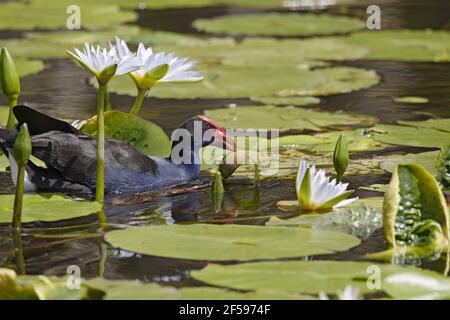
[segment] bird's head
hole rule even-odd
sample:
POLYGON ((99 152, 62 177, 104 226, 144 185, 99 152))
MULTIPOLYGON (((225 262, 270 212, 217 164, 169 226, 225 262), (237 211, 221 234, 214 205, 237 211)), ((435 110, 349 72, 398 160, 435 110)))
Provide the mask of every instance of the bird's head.
POLYGON ((223 149, 234 151, 236 150, 234 140, 226 131, 226 130, 215 123, 207 117, 202 115, 198 115, 188 119, 181 124, 178 129, 176 129, 172 135, 172 140, 179 142, 182 140, 186 141, 184 136, 188 135, 191 142, 196 148, 196 149, 210 145, 223 149))

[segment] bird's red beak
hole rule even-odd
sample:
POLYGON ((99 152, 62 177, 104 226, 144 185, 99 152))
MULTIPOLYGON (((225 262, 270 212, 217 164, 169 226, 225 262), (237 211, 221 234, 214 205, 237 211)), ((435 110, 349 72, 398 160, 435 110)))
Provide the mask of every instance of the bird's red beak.
POLYGON ((215 138, 213 143, 211 144, 213 145, 219 148, 220 148, 232 151, 236 151, 236 147, 234 139, 222 128, 216 128, 215 133, 215 138))

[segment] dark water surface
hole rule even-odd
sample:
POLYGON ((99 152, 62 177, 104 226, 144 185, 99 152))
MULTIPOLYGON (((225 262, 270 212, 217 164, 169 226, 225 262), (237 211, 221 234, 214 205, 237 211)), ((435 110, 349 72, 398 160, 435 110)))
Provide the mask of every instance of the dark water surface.
MULTIPOLYGON (((23 243, 27 273, 65 275, 67 266, 74 264, 80 266, 84 277, 103 275, 108 278, 121 279, 125 278, 168 283, 178 286, 196 283, 188 277, 190 270, 204 268, 205 262, 144 256, 113 248, 102 240, 104 231, 129 225, 185 223, 194 222, 264 224, 269 216, 289 217, 274 206, 278 200, 296 198, 292 180, 275 180, 267 179, 256 187, 250 183, 228 185, 226 189, 224 205, 220 213, 214 213, 210 189, 196 191, 172 197, 162 197, 149 203, 117 206, 108 205, 105 209, 109 226, 101 227, 97 213, 83 218, 53 223, 38 222, 24 225, 23 243)), ((369 89, 324 98, 316 108, 324 110, 342 110, 377 117, 381 123, 393 123, 397 120, 420 120, 432 117, 450 117, 450 64, 357 61, 343 64, 376 70, 382 78, 381 84, 369 89), (423 96, 431 99, 428 105, 406 105, 393 102, 393 96, 423 96)), ((88 74, 68 60, 46 60, 48 67, 44 72, 23 79, 21 102, 54 116, 62 118, 87 118, 95 114, 96 90, 88 84, 88 74)), ((450 3, 446 1, 402 1, 383 1, 382 12, 383 28, 431 28, 448 30, 450 26, 450 3)), ((146 100, 142 115, 155 121, 169 133, 188 117, 202 113, 206 109, 221 107, 231 103, 248 104, 248 100, 219 100, 215 99, 193 100, 164 100, 151 98, 146 100)), ((196 33, 189 25, 196 18, 258 11, 249 9, 219 7, 211 8, 141 11, 138 24, 145 27, 179 32, 196 33)), ((366 253, 384 250, 383 234, 380 230, 359 246, 345 253, 316 258, 358 260, 366 253)), ((9 225, 0 225, 0 266, 13 266, 13 248, 9 225)), ((347 177, 352 187, 373 183, 388 183, 389 175, 374 175, 367 177, 347 177)), ((328 12, 365 17, 365 8, 356 6, 329 8, 328 12)), ((126 111, 133 102, 132 97, 113 94, 111 98, 115 108, 126 111)), ((9 175, 0 173, 0 193, 11 193, 13 188, 9 175)), ((438 262, 425 266, 437 270, 441 269, 438 262)), ((375 193, 359 191, 358 196, 369 196, 375 193)), ((395 152, 407 152, 408 148, 396 148, 395 152)), ((10 33, 0 33, 0 37, 8 37, 10 33)))

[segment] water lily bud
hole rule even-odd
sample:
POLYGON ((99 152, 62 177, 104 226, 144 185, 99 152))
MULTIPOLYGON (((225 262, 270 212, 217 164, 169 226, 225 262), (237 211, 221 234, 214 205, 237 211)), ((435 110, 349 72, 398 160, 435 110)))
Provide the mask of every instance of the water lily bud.
POLYGON ((13 152, 14 157, 16 160, 18 164, 23 166, 26 165, 30 158, 32 146, 31 145, 31 141, 27 125, 25 122, 21 127, 18 135, 15 142, 13 152))
POLYGON ((2 48, 0 56, 0 80, 3 93, 7 96, 9 100, 17 100, 20 93, 20 79, 16 67, 12 58, 6 48, 2 48))
POLYGON ((103 69, 98 76, 98 80, 104 85, 108 83, 115 75, 117 70, 117 64, 113 64, 103 69))
POLYGON ((158 66, 147 72, 138 85, 140 88, 144 89, 148 89, 154 86, 155 83, 164 77, 167 73, 169 69, 169 65, 167 64, 163 64, 158 66))
POLYGON ((222 193, 224 193, 224 188, 222 178, 222 176, 219 170, 217 171, 216 171, 213 182, 213 193, 217 194, 222 193))
POLYGON ((346 139, 344 134, 341 134, 337 141, 334 151, 333 159, 334 167, 337 173, 337 181, 341 181, 344 174, 347 168, 349 160, 349 153, 347 147, 346 139))

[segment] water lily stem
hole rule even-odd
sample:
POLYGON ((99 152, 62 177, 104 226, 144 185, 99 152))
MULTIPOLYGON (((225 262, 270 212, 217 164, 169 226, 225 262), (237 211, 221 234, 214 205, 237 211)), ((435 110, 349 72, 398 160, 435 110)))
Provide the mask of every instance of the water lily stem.
POLYGON ((14 203, 12 226, 13 226, 14 230, 20 231, 21 229, 22 208, 24 189, 25 166, 19 164, 18 169, 16 189, 14 203))
POLYGON ((110 100, 110 94, 108 85, 105 85, 105 109, 103 110, 107 111, 111 111, 112 110, 112 106, 110 100))
POLYGON ((137 115, 138 115, 143 104, 143 102, 149 90, 147 89, 138 89, 138 93, 136 97, 135 101, 130 111, 130 114, 137 115))
POLYGON ((106 86, 100 83, 98 89, 97 108, 97 160, 96 183, 96 201, 103 204, 104 198, 104 170, 105 172, 104 164, 105 142, 104 116, 105 100, 105 96, 106 86))
POLYGON ((344 173, 337 172, 336 179, 336 180, 338 183, 342 183, 343 179, 344 173))
POLYGON ((13 98, 9 100, 9 111, 8 118, 6 126, 6 128, 11 129, 13 129, 16 121, 15 117, 13 113, 13 107, 17 105, 17 98, 13 98))

